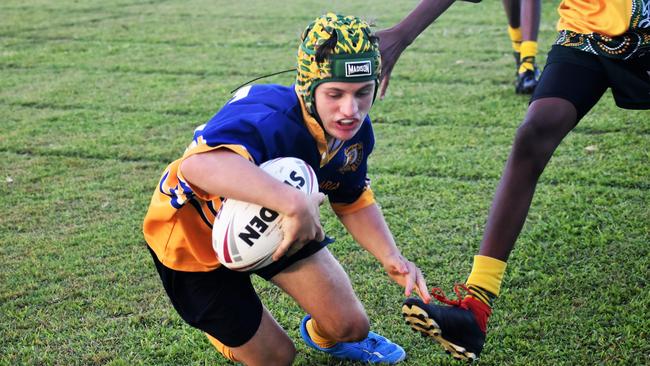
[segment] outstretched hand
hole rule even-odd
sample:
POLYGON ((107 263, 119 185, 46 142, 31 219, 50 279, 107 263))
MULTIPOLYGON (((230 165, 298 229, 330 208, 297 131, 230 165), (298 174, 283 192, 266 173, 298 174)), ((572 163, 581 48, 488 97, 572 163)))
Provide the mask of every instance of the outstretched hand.
POLYGON ((391 278, 405 289, 404 294, 407 297, 411 296, 412 291, 415 290, 420 298, 426 303, 430 303, 431 297, 427 288, 426 282, 420 269, 412 262, 411 262, 400 255, 396 256, 393 256, 384 262, 384 267, 387 273, 391 278))
POLYGON ((392 27, 384 30, 377 31, 376 35, 379 39, 379 46, 381 57, 381 72, 380 79, 381 81, 379 95, 381 100, 383 99, 389 84, 391 73, 393 68, 401 54, 408 45, 404 40, 402 36, 397 33, 392 27))

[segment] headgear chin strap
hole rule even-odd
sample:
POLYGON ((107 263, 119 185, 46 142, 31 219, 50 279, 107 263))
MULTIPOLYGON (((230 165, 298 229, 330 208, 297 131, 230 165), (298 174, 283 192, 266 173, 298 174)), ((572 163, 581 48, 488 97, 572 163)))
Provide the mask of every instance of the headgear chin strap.
POLYGON ((369 25, 357 17, 337 15, 331 12, 314 20, 304 31, 301 38, 302 42, 298 51, 298 60, 296 84, 295 88, 310 114, 318 119, 314 101, 314 91, 321 83, 334 81, 341 82, 361 82, 375 80, 375 97, 378 87, 378 78, 381 66, 378 43, 376 39, 372 38, 369 25), (327 55, 319 64, 316 59, 317 50, 326 43, 333 44, 333 42, 328 42, 332 37, 336 37, 336 42, 327 55))

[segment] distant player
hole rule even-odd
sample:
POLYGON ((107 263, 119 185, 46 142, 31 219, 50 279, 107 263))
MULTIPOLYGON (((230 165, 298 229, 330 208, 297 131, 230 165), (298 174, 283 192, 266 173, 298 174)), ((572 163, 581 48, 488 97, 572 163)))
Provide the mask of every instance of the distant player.
MULTIPOLYGON (((440 289, 432 289, 433 296, 450 306, 428 305, 418 299, 407 299, 402 310, 412 328, 433 338, 456 358, 473 360, 479 356, 484 344, 488 319, 492 312, 492 303, 499 294, 507 259, 524 224, 538 180, 556 148, 565 137, 600 99, 609 87, 618 106, 627 109, 650 109, 650 0, 563 0, 559 6, 558 37, 547 57, 547 63, 532 97, 525 119, 517 131, 512 149, 491 207, 479 253, 474 259, 473 268, 465 285, 457 285, 455 289, 459 299, 454 301, 447 299, 440 289), (461 291, 468 295, 461 299, 461 291)), ((453 1, 423 0, 412 12, 393 28, 379 32, 384 65, 389 73, 401 52, 432 22, 450 6, 453 1)), ((388 74, 382 82, 384 89, 388 82, 388 74)))
POLYGON ((194 138, 182 157, 168 165, 155 189, 144 223, 144 234, 163 285, 175 309, 188 324, 205 332, 213 345, 228 359, 250 365, 290 365, 296 352, 291 340, 262 303, 251 283, 250 274, 228 270, 218 262, 211 243, 211 229, 223 196, 258 204, 283 214, 283 242, 274 254, 275 263, 255 272, 286 292, 308 313, 300 325, 301 336, 308 346, 338 358, 371 363, 396 363, 405 358, 405 352, 400 346, 369 330, 369 320, 342 267, 329 251, 319 219, 319 205, 326 194, 335 213, 354 239, 380 261, 390 278, 405 288, 407 296, 414 289, 428 302, 430 298, 421 270, 401 255, 372 193, 367 175, 367 159, 374 146, 373 130, 368 114, 376 95, 380 63, 377 40, 366 23, 355 17, 330 13, 316 19, 304 30, 299 48, 296 84, 290 87, 275 85, 258 85, 241 88, 212 119, 195 130, 194 138), (321 192, 309 196, 273 178, 259 168, 259 164, 278 157, 297 157, 307 162, 316 172, 321 192))
POLYGON ((537 40, 540 22, 541 10, 541 0, 503 0, 503 4, 505 9, 508 20, 508 32, 514 52, 516 67, 516 77, 515 92, 519 94, 531 94, 534 90, 538 83, 540 72, 535 61, 538 50, 537 40))

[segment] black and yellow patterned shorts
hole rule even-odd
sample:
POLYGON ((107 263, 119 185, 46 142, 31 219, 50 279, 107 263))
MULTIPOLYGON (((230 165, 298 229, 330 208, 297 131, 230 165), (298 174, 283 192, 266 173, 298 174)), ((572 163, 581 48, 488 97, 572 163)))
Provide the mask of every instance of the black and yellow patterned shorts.
POLYGON ((608 88, 611 88, 617 106, 626 109, 650 109, 650 52, 625 60, 611 58, 559 45, 554 45, 548 55, 547 62, 538 84, 531 98, 531 102, 538 99, 552 97, 558 97, 569 101, 575 106, 578 113, 578 122, 596 104, 608 88))

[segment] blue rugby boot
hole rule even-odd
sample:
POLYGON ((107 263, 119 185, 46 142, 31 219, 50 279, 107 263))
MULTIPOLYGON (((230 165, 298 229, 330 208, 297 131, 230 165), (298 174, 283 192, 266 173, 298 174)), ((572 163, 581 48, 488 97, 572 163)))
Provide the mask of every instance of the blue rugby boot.
POLYGON ((448 300, 442 291, 436 288, 432 290, 432 295, 440 301, 451 306, 432 305, 426 304, 419 299, 415 298, 406 299, 402 307, 402 313, 407 323, 414 331, 418 332, 424 337, 430 337, 444 348, 446 352, 456 359, 474 361, 478 359, 484 345, 486 334, 487 320, 491 313, 490 307, 482 302, 470 296, 460 300, 459 286, 469 292, 464 285, 456 285, 455 290, 459 298, 456 302, 448 300))
POLYGON ((307 314, 302 320, 300 327, 300 333, 305 343, 311 348, 328 353, 337 358, 348 360, 375 364, 379 363, 390 364, 395 364, 405 359, 406 354, 403 348, 383 337, 373 332, 369 332, 368 337, 362 341, 356 342, 340 342, 330 348, 323 348, 314 343, 308 333, 306 326, 307 321, 312 317, 307 314))
POLYGON ((520 63, 530 63, 533 65, 533 69, 527 69, 523 72, 517 73, 515 90, 517 94, 532 94, 538 84, 541 73, 534 61, 534 57, 523 58, 520 63))

